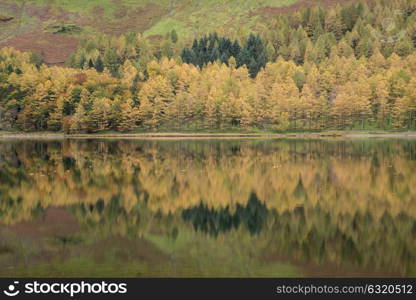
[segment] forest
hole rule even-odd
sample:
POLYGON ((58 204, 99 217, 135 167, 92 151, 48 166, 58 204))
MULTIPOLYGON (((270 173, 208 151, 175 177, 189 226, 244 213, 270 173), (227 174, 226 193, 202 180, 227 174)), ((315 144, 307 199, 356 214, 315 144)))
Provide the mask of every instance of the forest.
POLYGON ((327 8, 316 6, 277 16, 248 35, 224 36, 214 31, 187 43, 174 29, 156 44, 139 33, 133 32, 119 36, 98 35, 84 39, 64 66, 48 65, 43 62, 42 56, 9 48, 0 48, 0 130, 13 131, 52 131, 70 133, 93 133, 109 131, 127 132, 136 131, 174 131, 259 130, 282 132, 365 129, 402 130, 416 130, 416 1, 381 0, 350 3, 327 8))

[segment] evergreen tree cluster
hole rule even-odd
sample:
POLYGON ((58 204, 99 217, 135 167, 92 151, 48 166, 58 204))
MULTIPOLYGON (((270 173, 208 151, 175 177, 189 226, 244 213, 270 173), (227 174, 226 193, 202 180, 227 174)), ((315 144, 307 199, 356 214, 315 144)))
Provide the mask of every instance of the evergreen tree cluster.
POLYGON ((182 50, 181 57, 183 62, 195 65, 201 67, 205 66, 208 62, 220 61, 227 64, 231 56, 236 58, 240 55, 241 47, 237 40, 233 41, 228 38, 224 37, 219 37, 218 33, 213 33, 200 39, 196 39, 194 40, 191 48, 185 48, 182 50))
POLYGON ((216 33, 212 33, 202 38, 194 40, 191 48, 185 48, 182 50, 181 57, 183 62, 197 66, 201 68, 211 62, 219 61, 228 65, 231 57, 232 57, 236 60, 237 68, 246 65, 252 77, 256 76, 260 69, 264 67, 268 61, 266 49, 264 42, 259 35, 250 34, 246 43, 241 47, 239 42, 236 40, 233 41, 226 37, 221 37, 216 33))

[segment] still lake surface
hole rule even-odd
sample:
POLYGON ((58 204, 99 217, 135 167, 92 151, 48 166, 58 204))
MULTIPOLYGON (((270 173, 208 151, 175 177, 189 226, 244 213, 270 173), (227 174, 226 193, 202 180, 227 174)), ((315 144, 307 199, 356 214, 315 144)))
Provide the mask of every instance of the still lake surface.
POLYGON ((0 140, 0 276, 34 276, 189 277, 348 276, 416 276, 416 140, 397 139, 309 140, 285 139, 175 140, 92 140, 0 140))

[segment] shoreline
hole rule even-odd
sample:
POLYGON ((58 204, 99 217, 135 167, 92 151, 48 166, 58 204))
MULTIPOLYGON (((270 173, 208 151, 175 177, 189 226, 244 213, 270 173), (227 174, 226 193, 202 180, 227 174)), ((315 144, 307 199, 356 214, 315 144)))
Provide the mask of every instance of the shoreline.
POLYGON ((0 132, 0 139, 227 139, 250 138, 272 139, 293 138, 363 138, 399 138, 416 139, 416 132, 367 133, 363 132, 344 132, 328 132, 306 133, 249 133, 174 133, 113 133, 91 134, 69 134, 42 132, 40 133, 0 132))

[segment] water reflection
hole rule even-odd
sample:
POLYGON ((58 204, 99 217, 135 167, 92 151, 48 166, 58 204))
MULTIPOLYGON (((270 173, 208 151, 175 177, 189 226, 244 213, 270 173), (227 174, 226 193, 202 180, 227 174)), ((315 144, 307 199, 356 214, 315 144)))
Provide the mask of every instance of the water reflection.
POLYGON ((53 270, 62 275, 86 274, 96 267, 90 265, 98 256, 101 265, 105 262, 105 274, 117 276, 251 276, 323 275, 314 273, 316 267, 328 271, 324 275, 368 275, 416 276, 416 142, 409 140, 347 140, 333 141, 311 140, 155 141, 88 141, 0 141, 0 250, 0 265, 4 270, 0 275, 18 274, 47 275, 53 270), (59 273, 47 261, 51 258, 60 260, 59 273), (117 266, 123 263, 132 267, 124 273, 117 266), (222 266, 227 266, 238 273, 226 273, 222 266), (281 262, 289 262, 293 268, 282 266, 281 262), (250 269, 244 269, 241 264, 249 265, 250 269), (23 256, 26 266, 20 266, 23 256))
POLYGON ((192 224, 195 230, 204 232, 217 237, 219 233, 224 233, 237 228, 241 225, 245 226, 251 235, 258 234, 262 229, 267 218, 268 212, 269 212, 265 205, 259 201, 255 193, 252 193, 249 200, 245 206, 238 204, 237 205, 234 213, 230 212, 230 208, 228 207, 217 209, 211 209, 202 203, 199 206, 183 210, 182 215, 184 221, 192 224))

